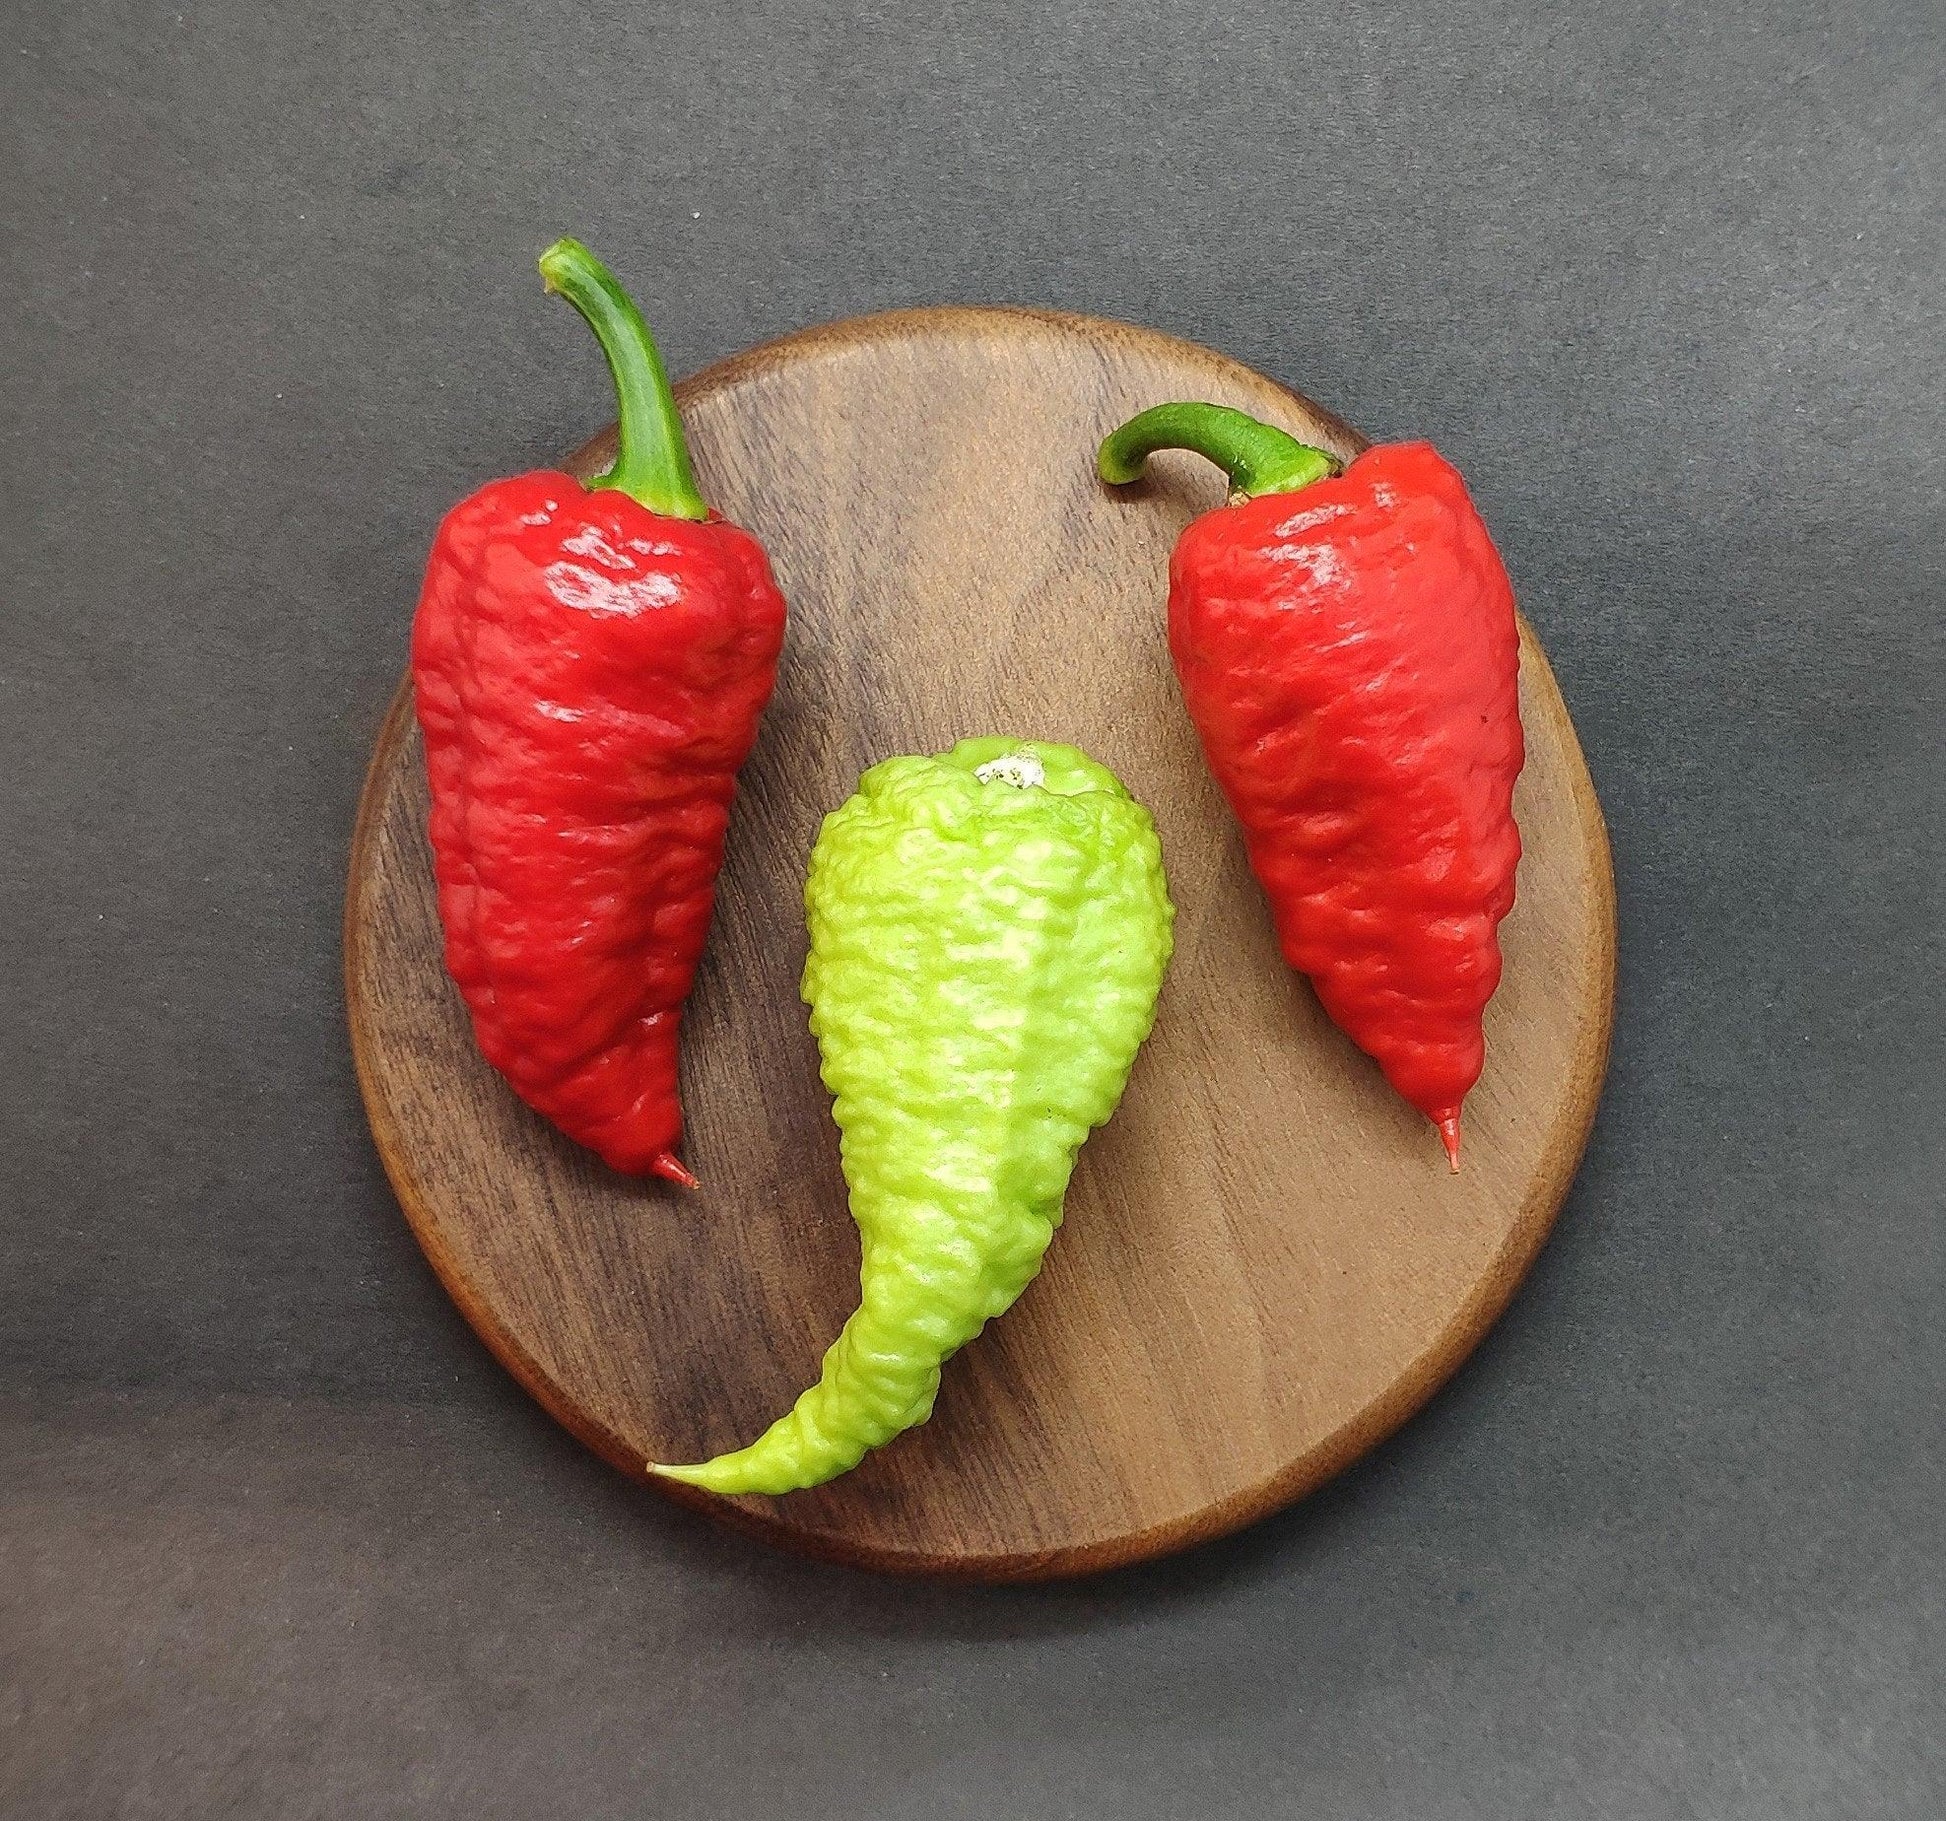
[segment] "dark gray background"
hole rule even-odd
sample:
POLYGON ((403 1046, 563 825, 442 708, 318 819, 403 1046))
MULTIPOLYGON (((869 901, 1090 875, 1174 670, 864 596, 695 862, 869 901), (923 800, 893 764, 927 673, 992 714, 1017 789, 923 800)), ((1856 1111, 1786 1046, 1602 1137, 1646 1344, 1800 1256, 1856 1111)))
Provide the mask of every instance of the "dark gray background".
POLYGON ((3 9, 5 218, 0 1073, 0 1803, 10 1817, 1419 1817, 1919 1817, 1943 1807, 1942 844, 1942 12, 1937 0, 1833 4, 951 4, 300 4, 15 0, 3 9), (436 514, 483 478, 555 457, 609 414, 600 362, 531 266, 560 231, 589 238, 640 288, 676 371, 815 320, 916 301, 1009 300, 1122 316, 1199 338, 1297 385, 1373 434, 1428 433, 1466 469, 1575 711, 1616 840, 1624 950, 1614 1069, 1592 1149, 1555 1239, 1508 1318, 1448 1391, 1395 1441, 1302 1508, 1194 1556, 1066 1588, 988 1592, 889 1583, 776 1557, 640 1494, 550 1426, 470 1338, 412 1247, 365 1138, 342 1029, 336 934, 349 820, 436 514))

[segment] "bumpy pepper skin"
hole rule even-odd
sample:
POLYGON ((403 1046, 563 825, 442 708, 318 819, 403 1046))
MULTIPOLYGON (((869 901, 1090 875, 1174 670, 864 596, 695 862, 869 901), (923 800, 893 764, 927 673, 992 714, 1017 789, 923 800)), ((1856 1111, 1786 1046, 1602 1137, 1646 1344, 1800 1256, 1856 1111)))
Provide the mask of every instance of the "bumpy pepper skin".
POLYGON ((543 471, 489 484, 451 511, 437 534, 413 631, 412 666, 432 797, 431 833, 448 968, 470 1008, 481 1052, 531 1105, 618 1170, 687 1176, 673 1157, 680 1135, 678 1023, 708 931, 736 773, 750 749, 773 684, 786 610, 759 544, 732 524, 658 516, 617 490, 589 491, 567 474, 543 471))
POLYGON ((481 1051, 531 1105, 618 1170, 695 1181, 675 1155, 682 1128, 678 1091, 678 1022, 707 935, 734 783, 772 689, 786 610, 759 543, 708 511, 695 491, 666 377, 635 308, 585 247, 562 241, 542 260, 543 271, 597 327, 623 398, 618 466, 588 487, 562 472, 542 471, 490 483, 451 511, 435 537, 412 635, 412 671, 431 791, 430 831, 449 970, 468 1005, 481 1051))
POLYGON ((1079 1146, 1117 1107, 1138 1047, 1151 1029, 1174 918, 1152 821, 1109 772, 1070 746, 981 738, 937 758, 901 757, 873 766, 850 801, 824 821, 805 889, 812 944, 802 984, 842 1139, 842 1161, 862 1244, 861 1303, 824 1359, 821 1379, 753 1445, 700 1465, 658 1471, 722 1493, 781 1493, 825 1482, 931 1413, 944 1361, 1011 1305, 1036 1273, 1056 1225, 1079 1146))
MULTIPOLYGON (((1307 473, 1289 465, 1293 440, 1243 418, 1244 429, 1217 424, 1216 449, 1193 435, 1184 440, 1227 463, 1242 495, 1254 493, 1252 431, 1285 446, 1287 481, 1198 518, 1181 535, 1170 566, 1169 641, 1186 703, 1210 765, 1243 827, 1251 863, 1271 902, 1285 958, 1312 980, 1324 1009, 1381 1067, 1396 1090, 1437 1124, 1457 1168, 1461 1104, 1483 1069, 1482 1014, 1502 975, 1497 927, 1513 904, 1520 843, 1511 797, 1525 755, 1518 709, 1518 637, 1513 594, 1503 565, 1457 471, 1424 442, 1372 447, 1333 479, 1322 456, 1307 473)), ((1104 451, 1103 474, 1124 480, 1128 475, 1104 451)), ((1205 406, 1163 410, 1239 419, 1205 406)))

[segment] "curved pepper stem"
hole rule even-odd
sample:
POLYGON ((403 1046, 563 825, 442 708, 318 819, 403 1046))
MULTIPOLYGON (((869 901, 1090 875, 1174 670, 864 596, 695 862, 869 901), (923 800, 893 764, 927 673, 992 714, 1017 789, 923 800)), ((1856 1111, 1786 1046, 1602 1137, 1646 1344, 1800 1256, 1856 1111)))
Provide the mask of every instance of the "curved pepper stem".
POLYGON ((590 490, 620 489, 658 515, 701 521, 709 511, 696 485, 671 386, 657 347, 639 310, 613 275, 589 249, 574 239, 562 238, 541 255, 539 268, 549 291, 564 296, 592 326, 606 356, 617 391, 619 410, 618 458, 612 468, 588 483, 590 490))
POLYGON ((1137 480, 1149 455, 1160 449, 1183 448, 1205 456, 1229 473, 1233 495, 1245 498, 1293 491, 1339 471, 1342 465, 1335 457, 1233 408, 1205 403, 1182 402, 1159 405, 1143 412, 1113 431, 1100 446, 1097 465, 1102 480, 1118 486, 1137 480))

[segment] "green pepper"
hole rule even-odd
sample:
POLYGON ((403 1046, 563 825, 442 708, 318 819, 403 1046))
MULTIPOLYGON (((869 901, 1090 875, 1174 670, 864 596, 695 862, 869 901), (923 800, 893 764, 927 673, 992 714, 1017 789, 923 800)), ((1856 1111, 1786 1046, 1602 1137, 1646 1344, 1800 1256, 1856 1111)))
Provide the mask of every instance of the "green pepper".
POLYGON ((841 1159, 861 1240, 861 1302, 824 1358, 820 1380, 751 1445, 701 1464, 654 1470, 723 1494, 780 1493, 824 1483, 931 1414, 944 1362, 1017 1299, 1042 1264, 1082 1140, 1113 1113, 1154 1015, 1174 920, 1153 822, 1112 773, 1070 746, 986 737, 962 742, 943 756, 890 758, 866 772, 854 797, 826 819, 812 855, 805 895, 811 942, 802 988, 842 1137, 841 1159))

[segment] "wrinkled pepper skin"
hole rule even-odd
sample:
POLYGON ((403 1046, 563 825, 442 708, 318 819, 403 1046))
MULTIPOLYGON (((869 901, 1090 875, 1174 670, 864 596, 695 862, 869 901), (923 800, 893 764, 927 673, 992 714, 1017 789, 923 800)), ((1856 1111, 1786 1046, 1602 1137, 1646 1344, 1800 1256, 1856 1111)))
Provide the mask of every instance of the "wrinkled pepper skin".
POLYGON ((758 542, 730 523, 660 517, 617 490, 588 491, 568 474, 542 471, 488 484, 449 513, 435 540, 412 638, 412 667, 432 797, 431 834, 448 969, 469 1006, 480 1050, 528 1103, 621 1172, 685 1175, 673 1159, 682 1128, 678 1091, 678 1025, 709 927, 735 780, 771 693, 786 610, 758 542))
POLYGON ((709 926, 736 773, 751 747, 772 689, 786 608, 757 540, 709 511, 696 491, 666 375, 640 315, 606 270, 577 242, 561 241, 542 258, 542 272, 596 327, 621 394, 620 448, 616 467, 587 485, 549 470, 492 482, 451 510, 436 535, 412 632, 411 665, 431 793, 430 831, 448 968, 470 1011, 479 1048, 526 1102, 618 1170, 695 1183, 675 1153, 681 1134, 677 1030, 709 926))
POLYGON ((1328 1016, 1378 1062, 1390 1084, 1437 1125, 1457 1168, 1461 1104, 1483 1069, 1482 1013, 1502 977, 1497 927, 1512 906, 1521 847, 1511 797, 1525 755, 1518 706, 1519 645, 1513 593, 1505 569, 1457 471, 1424 442, 1374 446, 1338 474, 1255 495, 1199 517, 1184 530, 1171 561, 1167 633, 1184 698, 1212 771, 1241 823, 1252 867, 1268 895, 1286 960, 1309 977, 1328 1016))
POLYGON ((1154 1016, 1174 919, 1152 821, 1109 772, 1069 746, 980 738, 937 758, 895 757, 867 771, 856 795, 826 820, 812 857, 805 898, 812 942, 802 985, 842 1137, 841 1156, 861 1243, 861 1303, 824 1359, 821 1379, 753 1445, 701 1465, 657 1470, 721 1493, 781 1493, 825 1482, 931 1413, 944 1361, 1013 1303, 1041 1267, 1082 1140, 1113 1113, 1154 1016))

